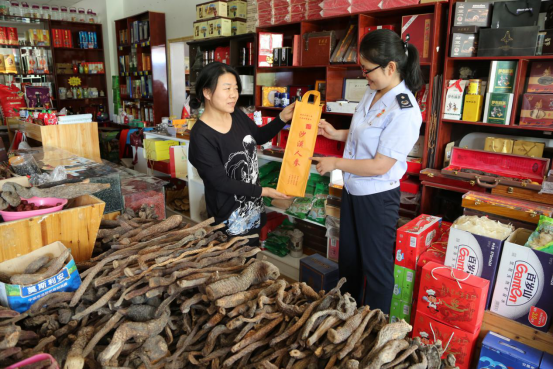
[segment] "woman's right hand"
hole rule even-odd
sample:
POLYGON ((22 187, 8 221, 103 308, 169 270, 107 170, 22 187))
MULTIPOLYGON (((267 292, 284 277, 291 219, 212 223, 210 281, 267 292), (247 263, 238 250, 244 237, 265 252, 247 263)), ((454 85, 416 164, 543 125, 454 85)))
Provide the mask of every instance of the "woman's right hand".
POLYGON ((318 135, 321 135, 328 139, 337 140, 338 130, 337 130, 329 123, 325 120, 321 119, 319 124, 318 135))
POLYGON ((283 194, 279 192, 272 188, 267 187, 263 187, 261 196, 263 197, 267 197, 275 199, 292 199, 293 197, 283 194))

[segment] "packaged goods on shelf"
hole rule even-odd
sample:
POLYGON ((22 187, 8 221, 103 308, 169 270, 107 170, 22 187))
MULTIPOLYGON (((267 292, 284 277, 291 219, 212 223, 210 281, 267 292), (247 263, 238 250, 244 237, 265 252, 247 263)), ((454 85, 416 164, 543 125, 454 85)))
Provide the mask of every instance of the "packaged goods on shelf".
POLYGON ((272 66, 273 50, 275 48, 281 48, 283 45, 283 33, 272 33, 260 32, 259 35, 258 65, 260 67, 268 67, 272 66))
POLYGON ((501 93, 509 93, 509 94, 514 92, 515 79, 517 71, 518 61, 492 61, 490 70, 488 88, 488 92, 501 93))
POLYGON ((451 80, 447 82, 445 102, 444 103, 444 109, 443 118, 453 120, 460 120, 462 116, 462 112, 464 99, 465 90, 468 85, 469 81, 460 79, 458 80, 451 80))
POLYGON ((415 270, 414 270, 396 265, 394 267, 394 283, 393 298, 403 301, 411 305, 413 300, 413 294, 415 287, 415 270))
POLYGON ((553 62, 549 61, 535 61, 531 63, 530 76, 528 80, 528 84, 526 92, 531 93, 553 93, 553 62))
POLYGON ((523 344, 517 341, 500 335, 490 330, 486 335, 483 341, 477 368, 479 369, 490 368, 530 369, 545 368, 541 359, 544 353, 541 351, 523 344))
POLYGON ((443 346, 446 349, 442 358, 451 353, 456 357, 456 365, 461 369, 470 369, 472 357, 475 347, 479 332, 477 331, 473 333, 462 330, 451 326, 443 322, 438 321, 421 311, 419 305, 417 307, 412 334, 412 338, 419 337, 424 344, 431 344, 440 339, 443 346))
POLYGON ((412 312, 412 308, 413 306, 411 302, 405 301, 398 298, 394 296, 392 299, 390 310, 390 322, 392 323, 400 321, 403 319, 407 322, 411 322, 412 312))
POLYGON ((493 14, 491 24, 492 28, 522 27, 525 26, 537 26, 538 22, 541 4, 540 0, 530 0, 528 1, 512 1, 514 2, 500 1, 494 2, 493 7, 493 14))
POLYGON ((513 152, 514 140, 503 138, 487 137, 485 141, 484 148, 485 151, 504 153, 508 153, 509 154, 513 152))
POLYGON ((47 257, 52 260, 65 257, 63 263, 59 269, 41 280, 28 281, 30 283, 8 283, 0 282, 0 305, 22 313, 26 312, 36 301, 45 296, 57 292, 72 292, 78 289, 81 284, 81 279, 70 251, 61 242, 57 241, 19 257, 0 263, 0 271, 3 275, 14 276, 20 274, 28 276, 37 274, 26 274, 24 270, 39 258, 47 257))
POLYGON ((536 43, 540 26, 528 26, 526 27, 490 28, 480 28, 477 57, 504 56, 534 56, 536 52, 536 43))
POLYGON ((135 21, 131 23, 130 30, 130 43, 137 43, 147 41, 149 41, 150 37, 149 21, 144 20, 142 21, 135 21))
MULTIPOLYGON (((499 264, 499 259, 504 241, 513 231, 512 226, 493 221, 485 217, 470 216, 462 216, 454 222, 450 232, 445 262, 446 266, 458 269, 470 274, 489 280, 491 286, 495 286, 496 275, 499 264)), ((493 288, 490 288, 487 298, 489 304, 493 288)))
POLYGON ((404 226, 398 229, 396 239, 395 264, 415 271, 418 258, 431 244, 438 235, 438 230, 440 226, 441 218, 427 215, 421 215, 404 226))
MULTIPOLYGON (((421 89, 417 92, 415 96, 421 112, 422 120, 424 123, 427 119, 427 104, 429 92, 429 84, 424 84, 421 89)), ((421 155, 418 157, 422 157, 422 153, 421 155)), ((409 156, 413 156, 415 155, 411 155, 409 156)))
POLYGON ((436 320, 471 333, 480 331, 486 305, 486 300, 490 287, 489 281, 453 268, 446 268, 441 264, 429 261, 422 269, 417 299, 417 309, 436 320))
POLYGON ((540 369, 553 369, 553 355, 550 354, 546 352, 543 355, 542 361, 541 364, 540 369))
POLYGON ((525 93, 523 97, 522 107, 520 115, 520 125, 550 126, 553 125, 553 94, 539 94, 525 93))
POLYGON ((462 119, 464 121, 468 121, 477 122, 481 121, 482 115, 483 105, 484 99, 482 95, 478 94, 466 94, 464 99, 462 119))
POLYGON ((477 56, 478 40, 478 34, 462 33, 452 33, 452 40, 450 57, 473 57, 477 56))
POLYGON ((247 16, 247 5, 248 5, 247 1, 243 0, 233 0, 228 2, 228 17, 231 18, 246 18, 247 16))
POLYGON ((541 158, 543 156, 545 145, 543 142, 538 142, 530 141, 518 140, 514 142, 513 150, 513 154, 518 155, 541 158))
POLYGON ((204 3, 196 5, 196 20, 208 19, 213 18, 219 16, 224 16, 224 17, 228 16, 228 5, 227 1, 213 1, 204 3))
POLYGON ((542 51, 541 55, 549 55, 553 54, 553 41, 552 43, 553 37, 553 30, 551 29, 547 29, 543 31, 544 35, 543 36, 543 42, 542 51))
POLYGON ((245 19, 234 19, 232 20, 231 29, 231 33, 233 36, 238 35, 244 34, 248 32, 247 25, 247 23, 245 19))
MULTIPOLYGON (((397 1, 393 2, 374 0, 351 0, 351 13, 355 13, 366 12, 380 9, 381 8, 395 7, 400 6, 404 5, 394 5, 392 4, 402 3, 397 1)), ((415 0, 408 0, 409 2, 413 2, 415 0)))
POLYGON ((454 26, 468 26, 489 27, 490 25, 492 15, 493 3, 489 2, 456 2, 455 7, 454 26))
POLYGON ((194 39, 204 39, 208 38, 208 22, 206 21, 197 21, 195 22, 194 23, 194 39))
POLYGON ((484 123, 489 123, 505 125, 509 125, 511 116, 512 108, 512 102, 515 95, 511 93, 492 92, 486 94, 486 96, 483 119, 484 123))
POLYGON ((553 255, 544 251, 534 250, 526 245, 532 232, 525 229, 518 229, 505 241, 490 310, 495 313, 517 321, 536 329, 547 332, 552 325, 553 303, 553 286, 549 283, 553 276, 553 255))
POLYGON ((418 14, 420 15, 404 16, 402 18, 402 23, 401 36, 405 41, 409 35, 409 43, 416 47, 419 53, 420 62, 430 62, 432 58, 433 47, 432 42, 431 31, 433 27, 433 20, 434 14, 418 14))
POLYGON ((208 38, 217 37, 232 36, 232 20, 229 18, 219 17, 208 20, 208 38))

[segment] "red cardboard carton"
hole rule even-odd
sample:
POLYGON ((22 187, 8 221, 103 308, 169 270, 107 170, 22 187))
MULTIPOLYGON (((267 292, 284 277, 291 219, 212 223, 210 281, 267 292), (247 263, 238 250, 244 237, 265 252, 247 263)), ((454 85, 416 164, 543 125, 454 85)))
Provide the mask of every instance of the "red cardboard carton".
POLYGON ((7 31, 7 43, 10 45, 18 46, 19 44, 18 36, 17 32, 17 28, 13 27, 6 27, 7 31))
POLYGON ((7 28, 5 27, 0 27, 0 44, 4 45, 7 44, 8 44, 7 33, 7 28))
POLYGON ((258 66, 261 67, 270 67, 273 65, 272 61, 274 48, 279 48, 283 46, 283 34, 260 32, 259 35, 259 43, 258 66))
POLYGON ((532 232, 525 229, 517 229, 505 242, 497 276, 497 280, 493 294, 490 310, 495 313, 542 331, 548 332, 552 324, 553 306, 553 255, 524 246, 532 232))
POLYGON ((553 94, 537 94, 525 93, 523 96, 523 101, 520 116, 520 125, 553 126, 553 94))
POLYGON ((549 61, 536 61, 532 63, 530 75, 528 82, 527 92, 532 93, 553 93, 553 62, 549 61))
POLYGON ((452 268, 445 267, 437 262, 429 262, 422 269, 420 286, 417 301, 417 310, 423 311, 434 319, 470 332, 479 332, 482 323, 489 286, 489 281, 452 268))
POLYGON ((423 343, 431 344, 440 339, 445 350, 443 358, 450 354, 454 355, 456 359, 456 365, 461 369, 467 369, 471 368, 471 359, 479 333, 479 331, 472 333, 456 328, 440 322, 421 312, 419 307, 416 313, 412 335, 412 337, 420 337, 423 343))
POLYGON ((420 288, 422 270, 425 265, 431 262, 434 262, 440 265, 444 265, 445 258, 447 247, 447 241, 448 231, 445 235, 445 241, 444 238, 443 232, 442 230, 444 222, 442 222, 442 226, 439 232, 443 235, 432 243, 430 247, 424 252, 420 256, 418 260, 417 267, 415 275, 414 295, 414 308, 416 308, 416 302, 419 292, 419 286, 420 288))
POLYGON ((401 36, 404 41, 409 34, 409 43, 413 44, 417 49, 419 53, 420 62, 430 62, 432 57, 432 25, 434 14, 420 14, 418 15, 402 16, 402 23, 401 36))
POLYGON ((398 229, 396 240, 396 256, 395 264, 412 270, 416 269, 418 257, 430 246, 437 236, 440 225, 441 218, 427 215, 420 215, 405 225, 398 229))

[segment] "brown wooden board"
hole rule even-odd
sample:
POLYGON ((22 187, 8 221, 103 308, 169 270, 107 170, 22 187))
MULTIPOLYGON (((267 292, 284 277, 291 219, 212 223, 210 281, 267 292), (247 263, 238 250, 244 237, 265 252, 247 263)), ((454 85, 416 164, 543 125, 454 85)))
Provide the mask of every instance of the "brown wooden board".
POLYGON ((492 194, 497 195, 524 200, 532 201, 549 205, 553 205, 553 194, 541 194, 535 191, 530 189, 520 188, 512 186, 503 185, 499 185, 492 190, 492 194))
POLYGON ((460 189, 456 192, 476 191, 481 192, 486 192, 486 189, 477 185, 475 181, 471 181, 464 179, 451 177, 446 175, 439 170, 433 169, 425 169, 420 172, 419 177, 421 181, 430 182, 431 184, 435 184, 460 189))

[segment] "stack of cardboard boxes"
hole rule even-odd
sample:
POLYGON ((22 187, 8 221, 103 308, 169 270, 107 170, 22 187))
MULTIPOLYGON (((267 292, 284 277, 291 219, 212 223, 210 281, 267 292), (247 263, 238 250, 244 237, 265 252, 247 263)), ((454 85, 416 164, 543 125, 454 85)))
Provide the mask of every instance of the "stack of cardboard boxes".
POLYGON ((482 343, 482 348, 477 368, 479 369, 492 368, 527 369, 553 369, 553 356, 523 344, 519 342, 489 331, 482 343))
POLYGON ((250 32, 255 32, 255 28, 257 24, 254 23, 253 27, 248 23, 250 20, 255 22, 255 15, 257 12, 257 6, 254 2, 250 2, 245 0, 234 0, 230 1, 222 0, 217 0, 196 5, 196 22, 194 22, 194 39, 206 39, 216 37, 221 37, 244 34, 250 32), (255 12, 252 19, 248 19, 248 10, 255 8, 255 12))
POLYGON ((421 215, 397 230, 394 273, 395 282, 394 291, 390 313, 390 318, 391 322, 403 319, 408 322, 411 320, 411 311, 415 286, 416 269, 419 256, 430 247, 433 242, 440 234, 440 230, 441 218, 427 215, 421 215))

